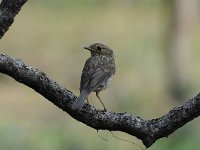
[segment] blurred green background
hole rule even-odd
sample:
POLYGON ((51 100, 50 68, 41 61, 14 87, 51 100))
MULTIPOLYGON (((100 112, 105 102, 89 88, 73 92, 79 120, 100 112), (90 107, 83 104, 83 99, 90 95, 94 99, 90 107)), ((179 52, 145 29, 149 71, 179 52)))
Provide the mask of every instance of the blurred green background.
MULTIPOLYGON (((21 59, 26 63, 38 68, 43 71, 51 78, 72 91, 77 95, 79 94, 79 83, 81 73, 85 60, 91 55, 82 48, 96 42, 101 42, 110 46, 114 51, 116 58, 117 71, 112 83, 108 89, 100 94, 108 110, 119 112, 127 112, 148 119, 160 117, 177 105, 196 95, 200 89, 200 72, 199 68, 200 62, 200 19, 199 4, 197 0, 168 1, 164 0, 126 0, 122 1, 118 0, 49 0, 29 0, 24 6, 15 19, 15 21, 0 42, 1 53, 5 53, 21 59)), ((1 96, 0 103, 0 149, 43 150, 85 150, 92 149, 101 150, 122 149, 133 150, 140 149, 133 145, 113 138, 108 131, 100 131, 99 134, 110 141, 107 142, 98 137, 96 130, 74 120, 69 115, 62 111, 31 89, 15 81, 6 75, 0 74, 0 91, 1 96)), ((195 119, 168 137, 158 140, 149 150, 187 150, 191 149, 195 150, 199 149, 200 127, 200 123, 199 119, 195 119)), ((120 132, 114 132, 117 136, 134 142, 142 146, 142 142, 136 138, 120 132)), ((93 93, 89 98, 90 102, 98 108, 102 107, 93 93)))

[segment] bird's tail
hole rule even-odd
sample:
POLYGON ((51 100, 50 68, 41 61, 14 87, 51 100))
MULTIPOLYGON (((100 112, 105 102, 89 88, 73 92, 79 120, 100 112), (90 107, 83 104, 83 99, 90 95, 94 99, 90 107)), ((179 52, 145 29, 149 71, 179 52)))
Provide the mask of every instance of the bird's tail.
POLYGON ((72 106, 72 109, 77 110, 81 110, 82 107, 84 103, 84 101, 88 96, 89 94, 90 93, 85 90, 84 90, 82 91, 81 91, 80 95, 75 101, 72 106))

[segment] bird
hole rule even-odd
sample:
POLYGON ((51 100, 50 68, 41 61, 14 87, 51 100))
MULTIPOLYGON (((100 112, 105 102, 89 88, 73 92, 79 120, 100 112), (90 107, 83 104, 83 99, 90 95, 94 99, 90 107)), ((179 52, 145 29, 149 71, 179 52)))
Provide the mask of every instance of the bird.
POLYGON ((110 83, 115 73, 116 69, 115 62, 115 58, 113 52, 114 51, 107 46, 107 45, 100 43, 95 43, 93 44, 92 44, 88 47, 84 47, 84 49, 89 50, 91 54, 91 57, 86 60, 84 67, 82 71, 81 79, 80 84, 80 94, 78 98, 76 99, 72 105, 72 109, 75 110, 81 110, 86 99, 87 99, 88 102, 88 97, 91 92, 96 92, 96 95, 99 100, 103 106, 103 107, 106 112, 106 108, 101 99, 99 96, 99 92, 106 89, 110 83))

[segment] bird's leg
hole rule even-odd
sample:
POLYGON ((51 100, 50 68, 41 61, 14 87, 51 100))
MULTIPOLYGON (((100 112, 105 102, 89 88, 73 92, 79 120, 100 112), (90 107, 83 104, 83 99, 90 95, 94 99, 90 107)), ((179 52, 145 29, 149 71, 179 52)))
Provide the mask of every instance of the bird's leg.
POLYGON ((97 97, 101 103, 104 108, 105 111, 107 111, 107 110, 101 99, 98 94, 99 94, 99 91, 97 91, 96 94, 97 97))

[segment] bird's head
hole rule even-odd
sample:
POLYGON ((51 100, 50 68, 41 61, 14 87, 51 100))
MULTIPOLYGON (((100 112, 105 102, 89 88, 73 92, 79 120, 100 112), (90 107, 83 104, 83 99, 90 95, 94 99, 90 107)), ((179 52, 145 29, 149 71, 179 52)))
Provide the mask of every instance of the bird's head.
POLYGON ((88 47, 83 47, 86 49, 90 51, 92 56, 99 55, 112 56, 113 54, 113 52, 108 46, 101 43, 95 43, 93 44, 88 47))

